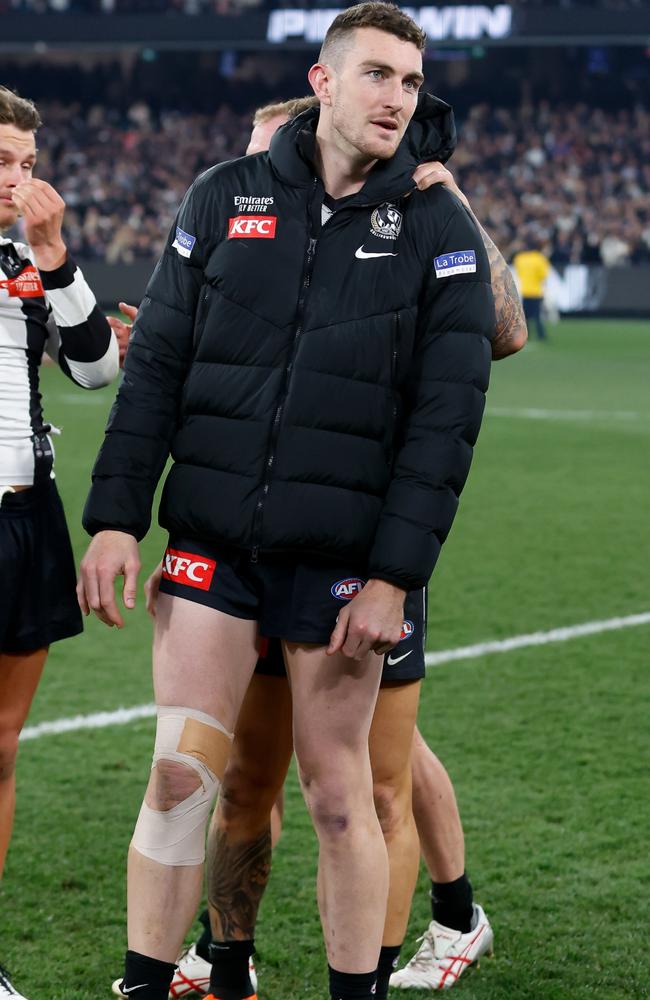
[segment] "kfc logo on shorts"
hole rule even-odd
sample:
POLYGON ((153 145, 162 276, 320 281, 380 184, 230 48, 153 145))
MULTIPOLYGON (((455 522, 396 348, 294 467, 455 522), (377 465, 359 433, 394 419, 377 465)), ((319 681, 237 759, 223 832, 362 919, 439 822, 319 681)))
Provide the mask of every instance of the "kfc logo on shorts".
POLYGON ((167 580, 206 591, 209 590, 216 567, 216 560, 196 554, 173 549, 168 547, 165 553, 163 561, 162 577, 167 580))
POLYGON ((412 637, 415 631, 415 627, 413 622, 409 620, 404 620, 399 640, 400 642, 404 640, 412 637))
POLYGON ((277 217, 273 216, 257 215, 244 215, 235 217, 229 219, 228 239, 237 238, 260 238, 271 239, 275 238, 276 230, 277 217))
POLYGON ((331 591, 332 596, 341 601, 348 601, 355 597, 364 588, 365 582, 358 578, 347 578, 332 584, 331 591))

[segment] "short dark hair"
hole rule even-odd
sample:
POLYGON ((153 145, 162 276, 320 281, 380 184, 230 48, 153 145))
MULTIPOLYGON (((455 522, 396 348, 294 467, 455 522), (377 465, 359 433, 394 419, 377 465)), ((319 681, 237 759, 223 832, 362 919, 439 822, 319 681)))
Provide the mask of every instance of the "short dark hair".
POLYGON ((285 116, 289 119, 293 119, 298 115, 311 108, 319 106, 319 99, 312 95, 303 97, 290 99, 286 101, 269 104, 257 109, 254 115, 253 122, 253 126, 261 125, 276 117, 285 116))
POLYGON ((350 7, 338 14, 327 31, 318 60, 326 63, 330 50, 355 29, 369 27, 384 31, 413 44, 422 52, 426 46, 426 34, 411 17, 394 4, 377 0, 370 0, 350 7))
POLYGON ((40 116, 33 102, 20 96, 6 87, 0 85, 0 125, 12 125, 21 130, 36 132, 42 123, 40 116))

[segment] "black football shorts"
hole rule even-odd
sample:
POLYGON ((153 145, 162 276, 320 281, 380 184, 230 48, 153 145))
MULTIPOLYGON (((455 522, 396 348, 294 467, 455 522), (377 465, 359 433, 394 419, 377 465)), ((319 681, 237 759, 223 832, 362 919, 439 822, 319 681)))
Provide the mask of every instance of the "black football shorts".
POLYGON ((22 653, 37 650, 55 641, 82 633, 83 626, 75 592, 76 576, 72 550, 62 504, 54 480, 20 492, 4 494, 0 503, 0 651, 4 653, 22 653))
MULTIPOLYGON (((348 565, 310 562, 291 562, 277 558, 262 558, 254 564, 246 553, 226 553, 215 545, 188 538, 173 537, 164 554, 160 592, 186 599, 240 618, 257 621, 260 635, 269 640, 267 657, 261 658, 259 670, 268 674, 285 673, 279 639, 291 642, 328 645, 339 611, 365 586, 365 578, 348 565)), ((424 676, 424 650, 426 607, 425 590, 407 594, 401 641, 385 658, 384 680, 402 680, 406 671, 413 680, 424 676)))
MULTIPOLYGON (((422 679, 425 675, 425 658, 427 591, 425 587, 420 590, 407 593, 404 612, 404 620, 400 642, 388 653, 384 655, 381 685, 392 682, 405 683, 422 679)), ((256 673, 268 676, 285 677, 286 673, 281 644, 278 639, 261 637, 260 654, 256 668, 256 673)))

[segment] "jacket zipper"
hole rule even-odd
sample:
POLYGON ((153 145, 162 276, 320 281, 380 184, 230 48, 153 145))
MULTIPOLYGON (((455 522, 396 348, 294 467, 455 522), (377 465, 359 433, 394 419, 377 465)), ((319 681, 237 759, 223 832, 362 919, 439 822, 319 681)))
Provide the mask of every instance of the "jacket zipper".
POLYGON ((315 179, 308 209, 310 230, 303 271, 303 278, 296 311, 294 334, 290 353, 285 366, 282 383, 274 416, 265 466, 264 478, 260 495, 256 504, 253 527, 253 544, 251 552, 251 562, 257 563, 261 539, 264 506, 270 489, 270 483, 283 411, 289 389, 293 366, 300 338, 303 331, 303 322, 307 292, 310 286, 318 238, 313 235, 313 223, 311 209, 318 182, 315 179))
POLYGON ((398 357, 400 334, 400 314, 397 310, 395 314, 394 334, 391 367, 391 384, 394 388, 396 384, 398 357))
POLYGON ((397 417, 397 375, 400 337, 400 313, 396 310, 395 315, 391 362, 391 383, 392 415, 391 434, 388 451, 389 461, 389 465, 392 465, 394 454, 394 439, 397 417))

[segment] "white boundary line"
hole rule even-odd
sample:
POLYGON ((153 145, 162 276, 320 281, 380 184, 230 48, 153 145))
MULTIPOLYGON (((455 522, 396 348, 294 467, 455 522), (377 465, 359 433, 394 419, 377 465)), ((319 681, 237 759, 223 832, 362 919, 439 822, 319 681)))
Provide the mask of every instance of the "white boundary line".
POLYGON ((567 641, 572 639, 635 626, 650 624, 650 611, 638 614, 554 629, 544 632, 539 632, 511 637, 503 640, 489 641, 470 646, 425 654, 425 664, 429 667, 460 660, 475 658, 489 654, 506 652, 526 647, 546 645, 550 643, 567 641))
MULTIPOLYGON (((650 624, 650 611, 637 614, 591 622, 539 632, 510 637, 503 640, 488 641, 469 646, 429 653, 424 656, 427 667, 525 648, 566 641, 576 638, 650 624)), ((37 739, 44 736, 124 725, 136 720, 154 717, 156 713, 155 704, 146 704, 127 708, 120 708, 111 712, 101 712, 44 722, 25 728, 20 735, 21 742, 37 739)))
POLYGON ((637 411, 614 411, 587 409, 583 410, 560 410, 526 407, 503 407, 495 406, 486 408, 486 414, 499 417, 545 420, 585 421, 589 422, 598 420, 631 422, 648 419, 649 414, 637 411))
POLYGON ((44 722, 24 728, 20 736, 20 741, 37 739, 47 735, 55 735, 89 729, 96 729, 127 724, 136 720, 155 716, 156 708, 154 704, 149 704, 126 708, 120 708, 111 712, 101 712, 44 722))

